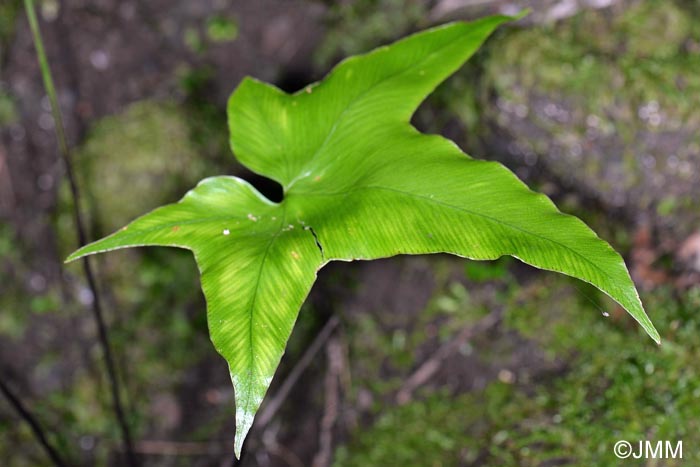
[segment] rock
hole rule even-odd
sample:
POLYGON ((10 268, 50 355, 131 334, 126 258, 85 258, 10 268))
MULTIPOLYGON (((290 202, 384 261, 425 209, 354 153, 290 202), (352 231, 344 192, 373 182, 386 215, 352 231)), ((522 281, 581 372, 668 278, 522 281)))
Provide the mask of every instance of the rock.
POLYGON ((646 0, 628 3, 626 8, 616 7, 603 10, 587 11, 551 27, 515 31, 491 44, 492 52, 485 66, 484 85, 489 91, 482 93, 481 103, 489 129, 486 144, 517 165, 532 166, 539 163, 562 182, 598 199, 608 206, 622 208, 634 219, 649 218, 654 226, 671 231, 674 238, 682 239, 695 230, 700 222, 700 173, 696 169, 700 163, 700 79, 697 72, 700 61, 700 28, 690 20, 699 8, 686 2, 646 0))

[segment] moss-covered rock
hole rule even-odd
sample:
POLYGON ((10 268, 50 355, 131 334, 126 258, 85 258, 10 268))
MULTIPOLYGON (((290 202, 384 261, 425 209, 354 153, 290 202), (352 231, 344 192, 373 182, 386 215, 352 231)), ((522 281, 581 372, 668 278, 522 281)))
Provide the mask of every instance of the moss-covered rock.
POLYGON ((700 28, 690 20, 699 8, 689 2, 647 0, 627 3, 629 7, 586 12, 550 27, 516 31, 500 39, 485 66, 484 84, 489 90, 482 95, 482 102, 491 133, 486 139, 508 157, 528 165, 541 162, 557 177, 594 195, 611 206, 624 206, 631 212, 655 219, 657 225, 675 228, 678 236, 688 235, 699 224, 700 180, 700 112, 700 28))
MULTIPOLYGON (((188 120, 194 116, 179 105, 172 102, 140 101, 126 108, 122 113, 104 118, 93 126, 85 142, 76 153, 77 168, 83 193, 84 211, 88 213, 93 229, 92 235, 98 237, 112 232, 152 209, 176 201, 206 174, 213 175, 219 172, 208 160, 199 154, 200 145, 193 136, 193 127, 188 120)), ((124 256, 111 255, 100 258, 102 273, 107 279, 113 294, 130 307, 139 307, 151 302, 155 303, 167 299, 181 312, 191 303, 199 299, 196 268, 189 253, 178 251, 148 250, 129 250, 121 253, 130 257, 125 263, 124 256)), ((63 203, 57 222, 61 243, 69 243, 73 238, 73 227, 67 186, 62 186, 63 203)), ((72 244, 62 246, 65 255, 73 248, 72 244)), ((156 321, 161 318, 161 314, 155 312, 152 317, 156 321)))
POLYGON ((93 221, 102 233, 109 233, 148 211, 165 203, 176 201, 181 194, 200 179, 203 174, 206 162, 199 158, 196 145, 192 142, 186 113, 174 103, 161 103, 142 101, 132 105, 119 114, 102 119, 91 130, 87 139, 78 152, 78 167, 82 182, 92 201, 93 221))

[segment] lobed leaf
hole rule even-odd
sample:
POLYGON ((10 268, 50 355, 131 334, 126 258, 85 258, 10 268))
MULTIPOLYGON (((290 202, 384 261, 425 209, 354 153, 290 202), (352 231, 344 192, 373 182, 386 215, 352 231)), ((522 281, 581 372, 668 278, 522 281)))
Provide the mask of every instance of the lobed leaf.
POLYGON ((247 77, 230 97, 228 109, 232 148, 239 160, 252 170, 281 183, 285 198, 278 204, 268 201, 246 182, 232 176, 205 179, 179 202, 154 210, 110 236, 86 246, 69 256, 68 261, 90 254, 132 246, 159 245, 192 249, 200 270, 212 343, 229 364, 236 397, 236 452, 237 456, 277 367, 300 308, 322 266, 332 260, 373 259, 401 254, 448 253, 482 261, 510 254, 535 267, 560 272, 593 284, 623 306, 658 343, 659 336, 645 313, 622 258, 580 220, 560 212, 546 196, 532 192, 501 164, 471 159, 453 143, 439 136, 419 134, 408 122, 415 109, 436 86, 459 68, 506 17, 496 16, 469 23, 453 23, 425 31, 364 55, 350 58, 338 65, 324 80, 292 95, 247 77))

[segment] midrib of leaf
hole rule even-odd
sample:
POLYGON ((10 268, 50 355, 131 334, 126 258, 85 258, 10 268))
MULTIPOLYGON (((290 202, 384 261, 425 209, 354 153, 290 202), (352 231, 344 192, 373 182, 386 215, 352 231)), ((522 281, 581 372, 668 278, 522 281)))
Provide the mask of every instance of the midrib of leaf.
MULTIPOLYGON (((577 257, 581 259, 593 269, 599 272, 602 277, 607 279, 611 285, 615 285, 615 278, 611 276, 601 267, 579 252, 564 244, 554 239, 542 236, 518 226, 508 223, 497 218, 462 207, 443 202, 427 196, 409 192, 389 187, 377 186, 364 186, 341 192, 329 193, 314 193, 310 192, 302 194, 305 196, 348 196, 354 192, 365 190, 380 190, 394 192, 406 196, 420 199, 426 202, 442 206, 469 214, 526 234, 538 239, 552 243, 568 251, 577 257)), ((639 322, 650 334, 658 342, 658 333, 650 331, 655 329, 644 313, 637 317, 634 313, 633 318, 639 322)), ((568 273, 557 267, 549 265, 546 269, 569 275, 568 273)), ((597 286, 587 279, 583 277, 579 277, 579 279, 597 286)), ((529 264, 527 261, 512 253, 509 254, 516 257, 529 264)), ((596 238, 600 238, 595 233, 591 231, 596 238)), ((633 298, 632 302, 638 301, 638 295, 635 301, 633 298)), ((604 289, 605 294, 611 296, 604 289)))
MULTIPOLYGON (((456 48, 459 42, 453 42, 447 46, 432 52, 425 56, 422 60, 411 65, 383 78, 372 85, 372 87, 366 89, 352 99, 338 116, 323 141, 304 165, 300 169, 300 174, 288 183, 284 189, 285 193, 291 189, 296 182, 306 177, 309 166, 313 166, 314 161, 323 150, 334 135, 339 125, 348 111, 352 110, 358 102, 368 93, 375 90, 375 88, 392 79, 422 66, 436 55, 452 48, 456 48)), ((347 63, 364 57, 353 57, 345 62, 347 63)), ((332 75, 340 71, 334 70, 324 81, 332 77, 332 75)), ((304 93, 304 88, 296 93, 298 95, 304 93)), ((452 68, 458 68, 461 63, 452 68)), ((321 81, 319 88, 323 83, 321 81)))
MULTIPOLYGON (((606 274, 604 270, 577 251, 562 243, 550 238, 544 237, 515 225, 510 224, 492 216, 474 211, 458 206, 443 202, 427 196, 388 187, 376 186, 366 186, 364 187, 358 187, 348 191, 329 193, 319 193, 307 192, 300 195, 305 196, 347 196, 355 192, 374 189, 395 192, 407 196, 421 199, 431 203, 443 206, 472 215, 476 217, 480 217, 504 226, 521 232, 542 240, 545 240, 560 246, 576 255, 587 263, 591 265, 609 279, 614 279, 606 274)), ((553 271, 563 273, 563 272, 557 269, 552 269, 553 271)))
MULTIPOLYGON (((140 236, 144 234, 178 226, 189 225, 193 225, 215 221, 230 220, 246 220, 246 217, 230 216, 220 216, 216 217, 197 219, 187 221, 173 222, 159 225, 144 229, 136 229, 132 232, 120 233, 120 239, 127 239, 140 236)), ((236 234, 234 238, 260 237, 261 231, 249 234, 236 234)), ((123 245, 99 250, 92 253, 99 253, 112 251, 125 248, 123 245)), ((148 244, 140 244, 130 243, 128 247, 149 246, 148 244)), ((178 247, 190 250, 192 250, 192 246, 178 245, 178 247)), ((173 244, 168 244, 168 246, 177 246, 173 244)), ((70 260, 71 256, 67 259, 70 260)))
MULTIPOLYGON (((283 210, 280 223, 274 236, 272 236, 265 249, 255 284, 255 287, 249 309, 249 322, 248 331, 250 344, 249 348, 248 381, 248 393, 250 393, 253 379, 253 373, 255 357, 254 335, 253 328, 253 322, 255 311, 255 304, 257 300, 258 292, 263 270, 271 247, 283 231, 282 229, 285 224, 287 212, 286 207, 283 202, 283 210)), ((246 412, 250 412, 250 407, 251 397, 246 398, 246 412)))

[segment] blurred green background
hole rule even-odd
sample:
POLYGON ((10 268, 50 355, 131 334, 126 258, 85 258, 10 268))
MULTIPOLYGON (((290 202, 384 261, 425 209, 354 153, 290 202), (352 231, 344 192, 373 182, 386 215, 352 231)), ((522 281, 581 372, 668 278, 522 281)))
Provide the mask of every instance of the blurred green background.
MULTIPOLYGON (((268 194, 273 188, 240 166, 228 150, 225 109, 227 96, 249 74, 292 92, 321 77, 339 60, 438 23, 533 8, 528 18, 500 30, 474 58, 425 102, 412 121, 422 131, 446 135, 475 157, 502 161, 535 189, 548 193, 562 210, 579 216, 623 254, 663 343, 657 347, 619 307, 586 284, 533 269, 514 260, 475 262, 444 256, 400 257, 368 263, 332 264, 325 268, 307 301, 267 398, 283 402, 269 422, 253 426, 240 466, 691 466, 700 465, 700 223, 700 5, 694 0, 343 0, 205 0, 198 2, 154 0, 45 0, 36 2, 65 118, 91 240, 107 234, 146 210, 176 200, 205 175, 232 174, 246 177, 268 194), (683 441, 683 459, 616 459, 612 447, 617 440, 683 441), (304 368, 297 363, 332 315, 340 322, 304 368), (295 367, 304 372, 284 398, 279 389, 295 367)), ((57 150, 54 127, 20 0, 4 0, 0 5, 0 378, 20 396, 70 465, 125 465, 90 307, 93 299, 79 264, 63 265, 61 260, 76 247, 71 198, 57 150)), ((145 466, 222 466, 233 462, 233 393, 225 363, 211 347, 195 263, 188 252, 153 248, 103 254, 95 263, 137 456, 145 466)), ((0 465, 10 467, 51 465, 27 426, 0 397, 0 465)))

